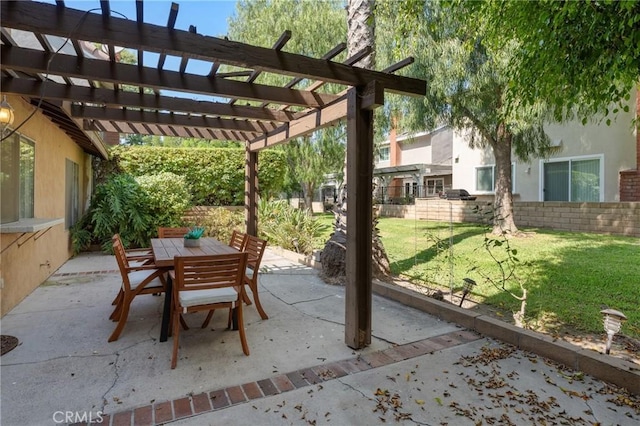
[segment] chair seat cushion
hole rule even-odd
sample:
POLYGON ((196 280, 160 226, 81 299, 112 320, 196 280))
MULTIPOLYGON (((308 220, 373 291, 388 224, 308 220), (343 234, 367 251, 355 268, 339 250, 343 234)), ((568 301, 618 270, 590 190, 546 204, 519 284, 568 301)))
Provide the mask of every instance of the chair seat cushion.
MULTIPOLYGON (((140 270, 138 271, 133 271, 129 273, 129 280, 132 288, 135 288, 152 274, 158 270, 140 270)), ((162 283, 158 276, 145 285, 145 288, 156 287, 163 287, 162 283)))
POLYGON ((245 271, 245 274, 248 279, 251 280, 253 279, 253 276, 254 270, 248 267, 247 267, 245 271))
POLYGON ((179 299, 180 305, 184 308, 201 305, 234 302, 238 300, 238 293, 232 287, 226 287, 222 288, 199 290, 179 291, 179 299))

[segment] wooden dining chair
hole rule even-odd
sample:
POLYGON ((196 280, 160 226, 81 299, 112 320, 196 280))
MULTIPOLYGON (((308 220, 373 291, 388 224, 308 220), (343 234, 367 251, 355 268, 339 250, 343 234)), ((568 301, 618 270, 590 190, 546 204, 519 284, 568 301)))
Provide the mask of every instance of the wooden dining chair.
MULTIPOLYGON (((258 290, 258 281, 260 264, 266 248, 267 246, 267 241, 251 235, 247 235, 247 240, 244 247, 244 251, 248 254, 247 267, 245 272, 244 283, 249 286, 257 309, 262 319, 264 320, 268 319, 268 316, 264 310, 260 302, 258 290)), ((246 304, 252 304, 249 300, 246 304)))
POLYGON ((185 234, 189 232, 190 228, 186 227, 158 227, 158 238, 183 238, 185 234))
POLYGON ((238 250, 239 251, 243 251, 245 244, 246 244, 247 234, 241 232, 234 229, 229 243, 229 246, 234 248, 238 250))
POLYGON ((242 348, 245 355, 250 355, 244 328, 242 307, 244 290, 243 280, 248 255, 243 252, 229 254, 194 256, 176 256, 174 262, 175 269, 170 272, 173 284, 172 301, 172 325, 174 342, 171 365, 172 370, 176 367, 179 344, 180 320, 183 314, 201 311, 212 311, 218 309, 231 309, 234 313, 234 327, 239 331, 242 348))
POLYGON ((166 281, 164 276, 168 270, 159 268, 153 263, 137 264, 133 265, 128 257, 119 235, 117 234, 112 237, 112 243, 114 252, 118 265, 121 274, 122 282, 118 295, 114 301, 116 306, 110 317, 111 321, 117 321, 117 325, 108 340, 110 342, 117 340, 123 329, 126 323, 131 303, 136 296, 143 294, 151 294, 164 292, 166 289, 166 281))
MULTIPOLYGON (((152 265, 154 263, 154 259, 153 254, 151 248, 134 248, 132 249, 125 249, 125 254, 130 266, 152 265)), ((112 302, 112 305, 117 305, 122 297, 123 293, 121 289, 116 296, 112 302)), ((124 247, 124 244, 119 234, 115 234, 112 238, 112 243, 114 238, 117 238, 120 244, 124 247)))
MULTIPOLYGON (((264 321, 269 318, 262 306, 259 298, 258 287, 258 273, 263 255, 268 242, 257 237, 245 233, 244 241, 241 250, 248 254, 247 267, 245 271, 245 275, 243 280, 244 284, 249 286, 258 312, 264 321)), ((205 328, 209 323, 214 312, 210 311, 200 327, 205 328)), ((252 304, 251 300, 245 291, 243 298, 244 302, 248 305, 252 304)))

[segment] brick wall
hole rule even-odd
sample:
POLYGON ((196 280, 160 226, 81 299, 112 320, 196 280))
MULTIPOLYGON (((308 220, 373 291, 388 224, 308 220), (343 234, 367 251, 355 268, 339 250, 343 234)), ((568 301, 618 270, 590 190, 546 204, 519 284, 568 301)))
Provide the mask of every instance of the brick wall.
MULTIPOLYGON (((636 169, 623 171, 620 172, 620 184, 619 193, 621 201, 640 201, 640 128, 636 128, 636 169)), ((636 116, 638 120, 638 124, 640 127, 640 88, 637 92, 636 101, 636 116)))
MULTIPOLYGON (((566 231, 599 233, 640 237, 640 202, 598 203, 539 202, 514 202, 514 215, 517 226, 524 228, 546 228, 566 231)), ((462 222, 480 222, 478 214, 474 212, 474 207, 478 205, 478 201, 449 201, 437 199, 416 199, 416 205, 379 205, 380 215, 386 217, 400 217, 409 219, 462 222)))
MULTIPOLYGON (((619 192, 621 201, 640 201, 640 170, 629 170, 620 172, 620 185, 619 192)), ((640 151, 640 148, 637 149, 640 151)))

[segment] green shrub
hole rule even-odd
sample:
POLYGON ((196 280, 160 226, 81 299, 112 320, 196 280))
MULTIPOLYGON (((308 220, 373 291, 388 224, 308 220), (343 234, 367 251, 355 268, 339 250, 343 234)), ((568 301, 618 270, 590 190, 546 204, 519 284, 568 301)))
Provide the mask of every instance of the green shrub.
POLYGON ((135 180, 146 193, 147 197, 149 214, 154 217, 155 227, 176 227, 183 226, 183 217, 185 213, 191 205, 191 195, 184 177, 168 172, 162 172, 154 175, 147 175, 136 177, 135 180))
MULTIPOLYGON (((168 172, 185 177, 194 205, 243 205, 244 199, 246 154, 244 149, 230 148, 174 148, 117 146, 111 150, 113 159, 124 172, 137 176, 168 172)), ((259 153, 259 188, 261 196, 269 197, 279 192, 283 185, 286 167, 284 153, 274 150, 266 150, 259 153)))
POLYGON ((197 219, 197 225, 205 228, 207 235, 215 238, 221 241, 226 242, 230 240, 233 229, 241 230, 243 233, 245 229, 244 218, 244 210, 232 210, 223 207, 219 207, 211 210, 205 215, 197 219))
POLYGON ((114 234, 119 233, 126 248, 131 245, 139 247, 147 245, 151 234, 150 230, 155 229, 154 219, 150 211, 150 204, 148 196, 132 176, 124 174, 110 176, 103 184, 97 186, 92 199, 89 219, 92 226, 93 240, 102 245, 104 250, 110 252, 111 238, 114 234))
POLYGON ((279 246, 285 249, 295 251, 299 253, 311 254, 318 239, 322 239, 326 235, 327 225, 317 220, 305 210, 301 209, 297 209, 289 205, 286 200, 270 201, 261 200, 258 205, 259 229, 261 236, 269 241, 273 245, 279 246))
POLYGON ((100 244, 105 252, 112 252, 111 237, 119 233, 125 247, 141 247, 148 246, 150 238, 155 237, 158 227, 163 226, 169 227, 182 225, 184 212, 190 207, 190 196, 183 178, 169 173, 136 177, 126 174, 116 174, 109 177, 102 183, 96 186, 89 211, 71 230, 71 242, 75 254, 92 244, 100 244))

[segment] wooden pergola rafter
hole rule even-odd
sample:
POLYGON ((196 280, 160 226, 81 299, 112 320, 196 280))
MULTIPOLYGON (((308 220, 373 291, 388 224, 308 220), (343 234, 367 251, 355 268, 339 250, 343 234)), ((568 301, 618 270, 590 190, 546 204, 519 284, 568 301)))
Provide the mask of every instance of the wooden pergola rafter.
POLYGON ((346 47, 342 43, 318 59, 286 52, 285 47, 292 34, 286 31, 269 49, 199 34, 193 25, 187 31, 175 29, 179 6, 173 3, 165 27, 144 23, 144 1, 136 0, 136 21, 114 16, 109 1, 103 0, 98 13, 75 10, 58 1, 54 5, 35 2, 1 1, 0 85, 2 92, 23 96, 49 116, 89 153, 105 155, 95 132, 113 132, 244 141, 247 154, 245 198, 248 233, 257 234, 257 163, 258 151, 310 133, 347 117, 347 174, 349 207, 348 212, 346 343, 353 347, 364 347, 370 342, 371 256, 371 184, 373 157, 373 109, 383 103, 385 91, 414 96, 425 95, 425 81, 392 74, 412 62, 411 57, 380 72, 360 68, 354 65, 371 51, 366 49, 341 63, 334 60, 346 47), (260 83, 260 75, 265 72, 291 77, 287 83, 277 86, 260 83), (120 63, 118 59, 119 48, 129 49, 137 58, 137 64, 120 63), (210 64, 204 73, 188 72, 191 59, 210 64), (179 58, 177 69, 166 69, 168 57, 179 58), (326 90, 328 82, 343 88, 337 95, 326 90), (149 53, 154 54, 158 61, 150 64, 149 53))

